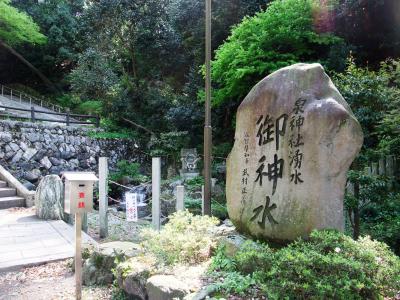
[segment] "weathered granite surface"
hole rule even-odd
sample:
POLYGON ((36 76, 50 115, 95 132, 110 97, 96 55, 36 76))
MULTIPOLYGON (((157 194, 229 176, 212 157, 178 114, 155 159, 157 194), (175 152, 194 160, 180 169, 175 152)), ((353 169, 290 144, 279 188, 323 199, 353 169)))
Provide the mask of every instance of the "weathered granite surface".
POLYGON ((62 181, 59 176, 55 175, 48 175, 42 179, 36 191, 35 197, 35 201, 36 215, 41 219, 50 220, 59 220, 63 219, 64 215, 64 186, 62 181))
POLYGON ((279 70, 268 76, 253 88, 238 108, 236 123, 235 143, 227 163, 227 179, 226 190, 229 216, 239 231, 248 233, 256 237, 279 242, 291 241, 300 236, 307 236, 313 229, 334 228, 340 230, 344 229, 343 201, 347 170, 362 146, 363 136, 361 128, 350 108, 319 64, 297 64, 279 70))

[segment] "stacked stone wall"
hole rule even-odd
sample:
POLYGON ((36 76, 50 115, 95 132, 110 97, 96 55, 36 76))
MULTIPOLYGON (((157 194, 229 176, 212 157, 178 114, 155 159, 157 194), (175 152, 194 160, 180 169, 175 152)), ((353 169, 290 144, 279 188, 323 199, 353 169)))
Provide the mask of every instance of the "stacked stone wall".
POLYGON ((97 171, 98 158, 102 156, 109 157, 109 164, 111 169, 115 167, 116 163, 120 160, 141 161, 142 159, 139 154, 135 141, 127 139, 103 139, 91 137, 89 133, 95 131, 102 131, 99 129, 94 129, 91 127, 67 127, 64 125, 42 124, 8 121, 0 121, 0 161, 1 165, 10 171, 14 176, 23 181, 28 181, 35 184, 44 176, 50 174, 59 174, 63 171, 97 171))

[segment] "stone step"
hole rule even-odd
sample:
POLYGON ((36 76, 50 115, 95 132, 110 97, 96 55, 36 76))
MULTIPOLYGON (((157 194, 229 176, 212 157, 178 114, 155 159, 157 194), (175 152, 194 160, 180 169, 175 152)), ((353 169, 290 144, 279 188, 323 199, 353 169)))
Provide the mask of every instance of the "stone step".
POLYGON ((0 188, 3 188, 7 187, 7 182, 3 181, 0 180, 0 188))
POLYGON ((15 196, 11 197, 4 197, 0 198, 0 209, 6 209, 14 207, 24 207, 25 205, 25 199, 21 197, 15 196))
POLYGON ((0 198, 5 197, 9 197, 16 196, 16 189, 14 188, 10 188, 6 187, 4 188, 0 188, 0 198))

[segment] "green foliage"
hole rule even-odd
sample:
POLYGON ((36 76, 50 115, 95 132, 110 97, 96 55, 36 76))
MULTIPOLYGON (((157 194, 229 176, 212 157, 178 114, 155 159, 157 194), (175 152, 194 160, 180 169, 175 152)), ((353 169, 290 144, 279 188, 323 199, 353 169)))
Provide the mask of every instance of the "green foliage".
POLYGON ((276 0, 271 3, 265 11, 261 12, 250 18, 245 18, 238 26, 234 27, 230 36, 224 44, 220 46, 216 52, 215 59, 212 64, 212 75, 218 86, 213 97, 213 104, 218 106, 231 101, 238 102, 249 92, 251 87, 261 79, 270 73, 278 69, 298 62, 311 61, 322 61, 327 60, 330 49, 344 43, 341 39, 328 33, 320 34, 314 32, 313 23, 313 16, 319 8, 314 0, 276 0))
POLYGON ((231 293, 254 297, 258 295, 267 295, 268 299, 377 299, 385 296, 390 297, 396 294, 400 287, 400 259, 391 252, 385 244, 374 241, 367 237, 355 241, 348 237, 335 231, 313 231, 309 240, 299 240, 281 249, 273 250, 263 244, 245 243, 237 253, 232 258, 226 257, 224 249, 219 249, 211 265, 211 273, 219 290, 227 294, 231 293), (238 286, 233 285, 230 279, 226 281, 220 278, 236 278, 238 286), (248 289, 243 289, 244 285, 248 289))
MULTIPOLYGON (((382 121, 387 120, 392 109, 394 109, 399 100, 400 94, 400 90, 396 82, 400 81, 400 71, 394 72, 391 68, 395 66, 398 71, 398 62, 390 62, 382 63, 381 67, 378 71, 374 71, 356 66, 353 58, 350 58, 345 73, 337 74, 333 80, 335 84, 343 96, 350 105, 355 115, 361 124, 364 134, 364 141, 363 154, 371 158, 371 154, 372 150, 378 150, 379 139, 379 135, 386 136, 393 136, 393 127, 382 126, 382 121)), ((393 119, 393 115, 389 118, 393 119)))
POLYGON ((172 132, 162 133, 158 136, 152 136, 150 141, 149 146, 151 150, 151 156, 166 156, 171 158, 175 162, 177 161, 180 154, 180 150, 186 146, 188 141, 188 131, 178 132, 174 131, 172 132))
POLYGON ((373 238, 387 243, 396 254, 400 256, 400 193, 389 193, 382 202, 373 202, 363 208, 361 219, 361 233, 370 235, 373 238))
POLYGON ((134 182, 138 183, 142 183, 148 180, 148 177, 141 174, 140 173, 140 164, 138 163, 131 163, 125 160, 122 160, 117 163, 117 167, 118 169, 117 171, 110 174, 110 179, 114 181, 121 181, 124 177, 128 177, 132 179, 134 182))
POLYGON ((83 98, 90 99, 96 98, 97 99, 101 99, 109 96, 110 89, 118 83, 118 78, 111 66, 108 58, 100 52, 92 48, 88 48, 85 52, 80 55, 77 67, 73 70, 69 76, 69 81, 70 79, 72 89, 76 94, 83 98))
POLYGON ((169 265, 180 263, 198 263, 207 260, 215 243, 213 239, 211 229, 219 222, 216 218, 205 216, 196 216, 186 211, 181 211, 172 215, 168 223, 164 226, 160 232, 152 229, 144 229, 141 234, 145 242, 141 244, 146 253, 152 254, 157 259, 160 264, 169 265))
POLYGON ((0 0, 0 39, 12 46, 17 45, 23 43, 38 44, 42 44, 46 42, 46 37, 42 34, 40 32, 39 26, 28 16, 24 13, 17 10, 17 9, 10 5, 11 0, 0 0))
POLYGON ((82 103, 78 106, 78 112, 86 114, 96 115, 100 115, 101 114, 103 109, 102 102, 100 101, 93 100, 91 101, 86 101, 82 103))
POLYGON ((38 47, 19 47, 18 50, 31 62, 36 66, 54 82, 61 87, 66 85, 65 77, 71 70, 77 62, 79 52, 81 52, 85 42, 83 38, 83 32, 81 29, 81 16, 84 9, 84 0, 78 0, 71 1, 65 0, 48 0, 38 3, 38 0, 12 0, 13 5, 22 11, 26 12, 39 26, 41 30, 47 37, 47 43, 38 47))
POLYGON ((189 179, 185 181, 185 185, 189 191, 190 192, 197 191, 201 191, 201 187, 205 184, 204 181, 204 177, 200 176, 196 176, 195 178, 189 179))

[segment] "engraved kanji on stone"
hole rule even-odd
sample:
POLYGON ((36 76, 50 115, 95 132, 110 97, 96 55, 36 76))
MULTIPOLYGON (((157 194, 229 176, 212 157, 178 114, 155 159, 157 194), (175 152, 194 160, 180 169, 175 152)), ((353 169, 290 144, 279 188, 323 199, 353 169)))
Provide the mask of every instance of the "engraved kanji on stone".
POLYGON ((303 152, 302 154, 298 148, 293 155, 290 155, 290 166, 293 166, 293 168, 298 169, 296 168, 301 168, 301 166, 303 158, 303 152), (294 166, 293 165, 294 163, 294 166))
POLYGON ((259 126, 256 137, 258 138, 258 144, 259 146, 267 144, 269 142, 273 141, 274 139, 273 134, 274 136, 274 129, 273 131, 274 126, 273 119, 268 115, 267 115, 264 120, 264 115, 261 115, 256 124, 259 126))
POLYGON ((254 214, 250 220, 251 221, 252 221, 256 220, 262 210, 263 212, 261 221, 257 222, 259 226, 263 229, 265 229, 266 218, 272 224, 278 224, 278 223, 273 217, 271 213, 271 211, 277 208, 277 206, 275 203, 270 206, 270 202, 271 200, 269 196, 266 196, 266 201, 265 206, 261 205, 252 210, 254 214))
POLYGON ((257 170, 256 171, 258 175, 257 176, 255 182, 259 181, 260 186, 262 186, 262 184, 263 176, 267 176, 268 180, 273 182, 272 195, 275 193, 278 179, 283 177, 282 176, 283 172, 284 160, 282 159, 278 159, 278 155, 274 153, 274 159, 273 163, 269 164, 268 165, 268 172, 263 172, 265 167, 264 163, 266 159, 267 158, 263 155, 259 161, 261 164, 257 170))
POLYGON ((295 184, 301 183, 305 182, 300 178, 301 173, 296 169, 295 168, 294 173, 291 174, 290 179, 291 177, 290 181, 293 182, 293 180, 295 184))
POLYGON ((300 127, 304 125, 304 122, 305 118, 301 115, 295 115, 291 117, 290 124, 290 129, 293 130, 296 128, 299 130, 300 130, 300 127))
POLYGON ((304 110, 303 109, 305 104, 307 100, 305 99, 299 98, 301 99, 296 100, 295 105, 293 109, 293 113, 295 114, 304 113, 304 110))

